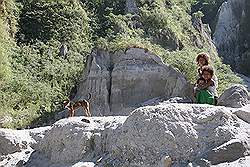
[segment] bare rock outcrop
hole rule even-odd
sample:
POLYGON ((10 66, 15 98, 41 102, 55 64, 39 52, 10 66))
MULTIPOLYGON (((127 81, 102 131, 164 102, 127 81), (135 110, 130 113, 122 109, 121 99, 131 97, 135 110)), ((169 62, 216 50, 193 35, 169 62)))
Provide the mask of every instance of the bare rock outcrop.
POLYGON ((138 14, 139 13, 139 9, 138 8, 135 0, 126 0, 126 12, 132 14, 138 14))
POLYGON ((243 143, 245 142, 238 139, 233 139, 229 141, 218 147, 211 150, 207 153, 207 158, 210 162, 212 164, 219 164, 225 162, 231 162, 243 157, 247 154, 249 150, 247 150, 248 146, 246 145, 249 143, 243 143))
POLYGON ((111 81, 111 58, 108 52, 107 52, 103 50, 94 50, 90 56, 88 56, 86 64, 86 68, 84 72, 82 77, 82 81, 79 86, 78 89, 76 96, 76 99, 87 98, 87 94, 91 92, 92 96, 90 102, 90 108, 92 115, 111 115, 110 103, 111 81))
POLYGON ((218 54, 222 56, 225 63, 230 65, 235 69, 239 68, 240 58, 240 30, 240 26, 243 19, 245 15, 245 0, 229 0, 225 2, 224 2, 220 8, 218 14, 218 19, 213 37, 214 42, 218 51, 218 54))
POLYGON ((247 157, 243 157, 235 161, 231 162, 219 163, 221 164, 215 165, 210 166, 212 167, 248 167, 250 163, 250 156, 245 156, 247 157))
MULTIPOLYGON (((39 131, 38 129, 26 130, 16 130, 11 131, 11 141, 18 136, 22 136, 19 141, 27 139, 26 144, 28 148, 22 148, 21 152, 18 150, 7 155, 0 156, 0 165, 8 166, 16 166, 19 164, 26 167, 54 167, 97 166, 102 167, 107 166, 132 167, 175 167, 198 166, 220 166, 221 164, 228 163, 236 165, 242 163, 241 159, 246 156, 244 163, 248 163, 250 135, 250 124, 236 114, 239 109, 216 106, 191 104, 172 104, 162 102, 156 105, 141 107, 135 110, 128 116, 90 117, 76 117, 63 119, 55 123, 52 127, 48 127, 39 131)), ((10 130, 1 129, 5 134, 10 132, 10 130)), ((245 117, 250 117, 250 113, 245 111, 245 117)), ((0 150, 6 146, 0 145, 0 150)))
POLYGON ((225 90, 223 94, 219 97, 218 102, 219 105, 230 107, 239 108, 244 106, 248 104, 249 102, 249 94, 247 89, 242 85, 241 85, 237 84, 239 85, 234 85, 225 90))
MULTIPOLYGON (((22 151, 20 150, 26 147, 27 147, 27 142, 23 142, 27 139, 22 138, 24 137, 15 133, 15 131, 9 130, 0 129, 0 156, 4 155, 13 154, 11 153, 22 151)), ((25 134, 28 136, 30 135, 25 134)))
POLYGON ((29 160, 30 156, 33 151, 32 146, 43 138, 46 131, 50 129, 50 127, 41 127, 43 128, 38 128, 30 130, 18 130, 4 129, 0 129, 0 166, 12 167, 13 166, 19 167, 23 166, 25 162, 29 160))
POLYGON ((76 95, 75 99, 86 98, 88 93, 92 93, 92 98, 90 102, 92 114, 96 116, 105 115, 127 115, 134 109, 140 106, 140 104, 150 99, 157 97, 162 97, 169 98, 178 96, 183 97, 188 96, 187 93, 188 84, 184 76, 169 65, 164 64, 159 57, 146 50, 138 48, 130 48, 124 52, 125 51, 120 51, 113 53, 108 52, 98 49, 96 50, 88 57, 86 69, 76 95))
POLYGON ((98 155, 98 150, 100 151, 99 154, 102 152, 102 144, 106 142, 101 140, 101 133, 106 129, 116 129, 119 125, 123 123, 127 117, 122 117, 117 116, 117 117, 90 118, 84 118, 80 117, 74 118, 63 119, 55 123, 52 127, 50 131, 46 134, 44 138, 35 148, 44 154, 51 162, 56 163, 60 163, 64 164, 65 163, 76 162, 81 160, 86 161, 91 161, 94 156, 98 155), (90 122, 83 121, 88 119, 90 122))
POLYGON ((46 133, 42 141, 33 146, 34 151, 26 163, 26 167, 32 167, 36 166, 43 167, 53 166, 54 167, 71 166, 70 164, 77 166, 77 164, 84 166, 94 166, 93 163, 88 162, 96 162, 101 156, 105 155, 106 151, 106 146, 112 144, 112 140, 109 140, 112 135, 114 130, 119 126, 123 124, 127 117, 128 116, 115 116, 113 117, 93 117, 89 118, 85 117, 76 117, 63 119, 55 123, 51 128, 51 130, 46 133))
POLYGON ((111 159, 115 160, 113 166, 140 166, 147 167, 152 166, 156 167, 161 166, 162 158, 169 156, 173 161, 173 165, 178 166, 184 166, 193 161, 194 162, 201 158, 210 160, 214 165, 222 162, 233 161, 243 156, 248 155, 249 149, 249 142, 247 130, 249 124, 245 123, 236 117, 229 108, 221 107, 215 107, 204 105, 172 104, 168 104, 168 105, 145 107, 135 110, 127 119, 123 125, 117 130, 115 135, 113 135, 113 142, 108 151, 112 153, 111 159), (238 142, 231 142, 231 145, 226 143, 236 138, 238 142), (228 151, 223 150, 222 148, 228 147, 228 151), (215 158, 220 156, 220 160, 215 158), (216 149, 217 147, 217 151, 212 151, 216 149))
POLYGON ((243 107, 236 109, 234 112, 235 115, 244 121, 248 123, 250 123, 250 104, 248 104, 243 107))
POLYGON ((199 16, 199 14, 195 13, 197 14, 193 14, 192 19, 192 24, 195 29, 199 32, 199 37, 194 38, 195 45, 199 48, 203 48, 205 43, 208 43, 209 47, 209 49, 208 51, 210 55, 216 55, 218 54, 216 48, 216 47, 211 37, 212 36, 212 32, 209 25, 202 22, 201 16, 199 16))

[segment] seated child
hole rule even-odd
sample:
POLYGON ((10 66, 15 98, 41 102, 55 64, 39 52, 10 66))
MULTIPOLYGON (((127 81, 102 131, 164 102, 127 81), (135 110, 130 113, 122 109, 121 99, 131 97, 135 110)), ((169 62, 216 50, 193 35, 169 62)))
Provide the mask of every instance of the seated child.
POLYGON ((203 67, 202 68, 202 77, 204 78, 205 82, 201 87, 199 93, 197 93, 196 97, 197 103, 204 104, 210 104, 214 105, 215 103, 215 96, 217 96, 217 94, 215 82, 212 78, 213 78, 214 71, 212 67, 210 66, 205 66, 203 67))
POLYGON ((204 78, 202 78, 202 77, 198 79, 194 88, 194 95, 196 98, 197 93, 202 89, 205 83, 206 82, 204 78))

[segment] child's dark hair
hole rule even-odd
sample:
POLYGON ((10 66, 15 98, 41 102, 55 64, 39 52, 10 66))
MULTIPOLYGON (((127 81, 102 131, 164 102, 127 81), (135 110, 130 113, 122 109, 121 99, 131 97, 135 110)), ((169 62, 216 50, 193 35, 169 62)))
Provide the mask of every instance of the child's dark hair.
POLYGON ((199 81, 203 81, 206 82, 206 80, 202 77, 200 77, 197 81, 196 83, 199 84, 199 81))
POLYGON ((203 75, 204 71, 206 71, 210 73, 212 77, 214 75, 214 71, 212 67, 210 66, 203 66, 202 69, 202 73, 203 75))
POLYGON ((205 65, 208 65, 209 63, 209 59, 210 59, 208 54, 206 53, 199 53, 196 59, 197 64, 198 63, 200 58, 204 58, 205 60, 205 65))

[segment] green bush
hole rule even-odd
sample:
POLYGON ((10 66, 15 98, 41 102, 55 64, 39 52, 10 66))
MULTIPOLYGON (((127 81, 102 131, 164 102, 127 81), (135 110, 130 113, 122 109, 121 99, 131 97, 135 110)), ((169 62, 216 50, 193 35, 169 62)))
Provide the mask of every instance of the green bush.
POLYGON ((9 58, 10 60, 11 48, 11 42, 9 42, 9 37, 7 31, 6 32, 7 27, 4 23, 2 19, 0 18, 0 52, 0 86, 3 86, 4 82, 6 82, 10 76, 11 71, 10 67, 9 58))
POLYGON ((0 115, 8 115, 12 117, 14 121, 7 127, 20 127, 37 123, 33 120, 37 120, 42 122, 47 120, 50 114, 61 109, 63 99, 68 98, 73 88, 79 80, 80 75, 84 68, 84 63, 87 55, 91 50, 91 37, 88 14, 78 1, 73 1, 74 3, 67 1, 35 1, 22 1, 21 12, 19 22, 19 30, 15 36, 19 46, 15 46, 14 52, 10 54, 11 58, 7 60, 12 73, 8 84, 1 88, 1 99, 0 103, 4 106, 0 110, 0 115), (63 42, 68 46, 68 52, 66 56, 62 56, 58 53, 63 42))

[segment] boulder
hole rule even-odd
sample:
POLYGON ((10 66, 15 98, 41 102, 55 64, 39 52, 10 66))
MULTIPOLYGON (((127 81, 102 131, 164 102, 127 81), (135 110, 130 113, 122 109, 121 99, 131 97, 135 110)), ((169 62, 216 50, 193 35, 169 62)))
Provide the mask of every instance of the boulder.
POLYGON ((142 107, 149 106, 160 105, 160 104, 162 105, 174 103, 187 103, 185 104, 189 103, 189 104, 193 103, 193 100, 191 98, 175 97, 167 99, 166 99, 163 97, 156 97, 158 98, 154 98, 144 102, 141 104, 139 105, 142 107))
MULTIPOLYGON (((127 119, 122 126, 117 129, 112 137, 112 144, 108 147, 108 152, 111 153, 111 159, 115 162, 111 165, 118 166, 139 166, 150 167, 160 167, 164 161, 165 157, 170 157, 174 166, 181 166, 200 157, 206 158, 205 156, 208 151, 220 146, 225 143, 239 136, 243 137, 242 142, 244 143, 249 137, 245 130, 250 126, 236 117, 230 108, 205 105, 175 104, 167 104, 161 105, 143 107, 135 110, 127 119)), ((238 146, 232 144, 229 151, 224 160, 230 157, 230 153, 235 154, 234 157, 238 158, 244 156, 245 151, 247 152, 248 148, 242 145, 238 146), (238 150, 232 151, 235 148, 239 148, 238 150)), ((213 156, 221 155, 219 153, 213 156)))
POLYGON ((231 162, 227 162, 215 165, 210 166, 213 167, 249 167, 250 161, 250 156, 245 156, 247 157, 243 157, 235 161, 231 162))
MULTIPOLYGON (((89 102, 90 102, 90 111, 93 116, 98 116, 109 115, 111 114, 110 103, 111 81, 111 58, 108 52, 105 51, 100 49, 98 49, 93 51, 91 55, 87 57, 86 67, 84 73, 83 71, 82 80, 78 88, 77 93, 75 99, 86 99, 89 92, 93 95, 92 96, 89 102)), ((80 114, 83 112, 76 112, 76 115, 80 114)))
POLYGON ((242 85, 234 85, 224 91, 224 93, 219 97, 218 101, 218 105, 220 105, 230 107, 239 108, 244 106, 248 104, 249 102, 249 95, 247 89, 242 85))
POLYGON ((50 127, 43 127, 34 129, 26 130, 18 130, 4 129, 0 129, 0 166, 22 166, 29 160, 30 156, 34 150, 31 147, 36 143, 40 141, 44 137, 44 133, 50 129, 50 127))
POLYGON ((23 166, 29 159, 31 154, 34 150, 30 147, 33 145, 43 139, 43 134, 51 128, 49 127, 40 127, 42 128, 38 128, 29 130, 16 130, 4 129, 0 129, 0 166, 23 166))
POLYGON ((85 71, 82 77, 82 81, 79 85, 75 100, 86 98, 88 93, 92 93, 92 97, 90 101, 90 108, 93 116, 106 115, 129 115, 132 110, 140 106, 140 104, 153 98, 160 97, 169 98, 178 96, 183 97, 188 96, 187 89, 190 86, 184 76, 169 65, 163 63, 159 57, 150 52, 140 48, 129 48, 125 51, 120 51, 113 53, 98 49, 93 51, 93 53, 88 57, 85 71))
POLYGON ((31 159, 28 166, 34 165, 36 159, 41 159, 45 158, 52 163, 65 164, 73 162, 84 161, 91 161, 94 156, 97 156, 102 153, 102 149, 106 147, 104 143, 107 141, 101 140, 102 133, 105 133, 107 139, 108 134, 102 131, 107 130, 116 129, 116 127, 123 123, 127 117, 122 117, 119 116, 115 117, 105 117, 101 118, 99 117, 95 118, 79 117, 69 118, 63 119, 55 123, 49 131, 45 135, 42 141, 41 141, 33 148, 39 152, 39 154, 35 155, 33 160, 31 159), (85 121, 89 120, 90 122, 85 121))
POLYGON ((51 126, 47 126, 45 127, 41 127, 28 130, 30 136, 34 142, 31 142, 32 145, 34 143, 35 144, 41 141, 41 139, 42 141, 44 137, 47 132, 51 130, 51 126))
POLYGON ((31 141, 31 136, 30 138, 29 133, 21 134, 17 134, 15 130, 10 130, 0 129, 0 156, 5 155, 11 154, 16 152, 20 152, 23 149, 27 148, 27 140, 31 141))
POLYGON ((250 123, 250 104, 247 105, 241 108, 238 108, 238 109, 234 111, 234 114, 239 118, 248 123, 250 123))
POLYGON ((249 147, 247 143, 245 143, 238 139, 233 139, 229 141, 218 147, 211 150, 207 153, 207 159, 214 165, 225 162, 231 162, 236 160, 247 155, 248 155, 249 147))

